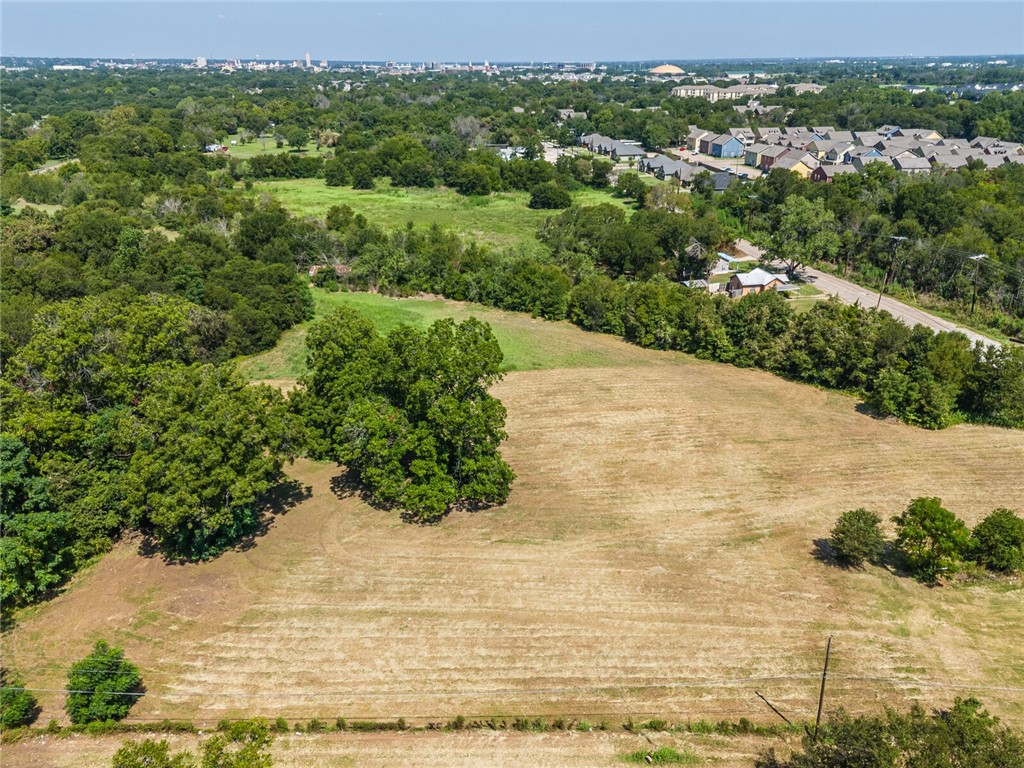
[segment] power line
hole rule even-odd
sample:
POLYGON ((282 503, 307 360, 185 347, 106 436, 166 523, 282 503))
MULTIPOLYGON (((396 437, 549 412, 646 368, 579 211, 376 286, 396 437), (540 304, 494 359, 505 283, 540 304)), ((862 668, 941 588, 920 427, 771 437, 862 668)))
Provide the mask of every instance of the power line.
MULTIPOLYGON (((602 686, 579 686, 521 689, 498 689, 446 691, 292 691, 277 689, 256 692, 187 690, 156 692, 110 691, 111 694, 168 698, 177 698, 185 696, 212 697, 261 698, 269 696, 300 698, 314 698, 335 697, 346 699, 357 698, 393 698, 397 697, 436 698, 502 697, 564 694, 607 693, 620 691, 671 690, 729 687, 772 682, 793 682, 820 679, 818 672, 797 674, 708 680, 703 679, 662 683, 640 684, 626 683, 602 686)), ((1024 693, 1023 686, 985 685, 875 676, 845 675, 829 675, 829 680, 857 683, 866 683, 948 690, 962 690, 1013 693, 1024 693)), ((1 690, 21 690, 44 693, 92 693, 93 691, 62 688, 7 686, 1 690)))

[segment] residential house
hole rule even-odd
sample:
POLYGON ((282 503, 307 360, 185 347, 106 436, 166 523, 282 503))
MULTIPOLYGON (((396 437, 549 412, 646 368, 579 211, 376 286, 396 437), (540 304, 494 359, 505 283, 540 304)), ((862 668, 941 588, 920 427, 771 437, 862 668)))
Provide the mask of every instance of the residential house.
POLYGON ((651 157, 640 158, 637 162, 637 170, 640 172, 655 174, 658 168, 667 163, 675 162, 671 158, 660 154, 656 154, 651 157))
POLYGON ((735 136, 728 134, 722 134, 714 139, 710 144, 710 154, 715 157, 724 158, 737 158, 743 156, 744 145, 742 141, 735 136))
POLYGON ((934 142, 944 139, 941 134, 931 129, 915 128, 901 128, 896 135, 916 139, 920 141, 934 142))
POLYGON ((900 172, 916 174, 919 173, 929 173, 932 167, 930 162, 925 158, 915 155, 911 155, 906 157, 896 157, 892 158, 893 166, 900 172))
POLYGON ((754 142, 754 134, 750 129, 742 128, 730 128, 726 133, 739 139, 745 146, 754 142))
POLYGON ((738 298, 753 293, 759 293, 764 291, 786 289, 789 285, 789 278, 784 274, 770 273, 759 267, 745 273, 738 273, 733 275, 727 283, 727 291, 732 298, 738 298))
POLYGON ((676 161, 672 166, 662 166, 656 175, 661 180, 667 180, 671 178, 677 179, 684 185, 689 185, 695 176, 703 170, 699 167, 682 161, 676 161))
POLYGON ((854 157, 852 161, 853 167, 859 172, 863 172, 866 166, 875 163, 882 163, 891 167, 892 165, 890 158, 883 157, 879 155, 870 155, 867 154, 854 157))
POLYGON ((860 146, 858 147, 853 147, 844 154, 843 162, 848 164, 853 162, 859 158, 882 158, 881 152, 873 147, 869 146, 860 146))
POLYGON ((951 170, 955 170, 967 165, 969 161, 969 157, 951 153, 936 153, 925 158, 933 167, 944 166, 951 170))
POLYGON ((767 144, 775 143, 782 137, 782 128, 773 126, 771 127, 761 127, 755 128, 753 132, 756 140, 759 142, 767 144))
POLYGON ((697 126, 690 126, 690 130, 686 139, 686 146, 689 151, 699 151, 699 142, 704 138, 709 136, 710 132, 696 127, 697 126))
POLYGON ((834 142, 846 142, 851 144, 855 143, 855 138, 853 132, 842 130, 829 130, 824 138, 834 142))
POLYGON ((629 143, 621 141, 614 141, 610 150, 610 156, 615 161, 634 159, 645 157, 646 153, 642 147, 629 143))
POLYGON ((760 143, 754 143, 745 148, 744 155, 744 164, 753 167, 759 167, 761 158, 761 153, 765 150, 769 148, 770 144, 760 143))
POLYGON ((778 160, 791 152, 792 148, 782 145, 773 145, 761 152, 761 158, 759 166, 762 171, 768 171, 778 160))
POLYGON ((843 163, 846 153, 853 149, 855 145, 845 142, 835 142, 831 148, 826 151, 824 161, 830 164, 837 165, 843 163))
POLYGON ((790 171, 804 178, 809 178, 813 169, 800 157, 791 154, 780 158, 771 166, 772 170, 780 169, 790 171))
POLYGON ((851 165, 821 165, 813 170, 809 177, 811 181, 821 183, 831 183, 835 176, 850 173, 857 173, 856 169, 851 165))
POLYGON ((712 142, 721 137, 719 136, 720 135, 708 133, 701 137, 698 143, 698 151, 702 154, 711 154, 711 146, 712 142))

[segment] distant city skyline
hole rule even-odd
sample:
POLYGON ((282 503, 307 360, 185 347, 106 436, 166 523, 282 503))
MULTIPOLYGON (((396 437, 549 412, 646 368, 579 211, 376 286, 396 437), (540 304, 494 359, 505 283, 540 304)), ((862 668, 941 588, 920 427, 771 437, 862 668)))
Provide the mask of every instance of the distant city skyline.
POLYGON ((644 61, 711 59, 1003 55, 1024 54, 1024 2, 950 0, 946 2, 844 0, 840 2, 759 1, 675 2, 487 2, 264 2, 5 2, 0 7, 0 46, 3 56, 89 58, 223 58, 302 60, 309 51, 313 60, 492 61, 644 61))

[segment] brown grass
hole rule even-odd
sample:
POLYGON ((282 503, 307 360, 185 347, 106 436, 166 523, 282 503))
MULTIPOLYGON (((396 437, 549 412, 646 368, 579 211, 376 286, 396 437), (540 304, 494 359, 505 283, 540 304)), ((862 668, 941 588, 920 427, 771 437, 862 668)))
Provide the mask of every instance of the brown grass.
MULTIPOLYGON (((25 614, 5 640, 5 655, 34 688, 61 688, 67 666, 101 635, 121 645, 142 669, 149 693, 132 712, 132 719, 182 717, 211 725, 224 716, 406 718, 412 722, 492 715, 573 715, 616 723, 650 714, 672 719, 774 719, 753 693, 758 689, 793 719, 813 718, 825 639, 836 635, 827 704, 861 712, 914 699, 936 707, 973 691, 1006 720, 1024 725, 1024 669, 1019 652, 1024 630, 1024 590, 984 585, 931 589, 879 568, 844 573, 815 561, 811 551, 842 510, 865 505, 888 518, 918 495, 937 495, 971 524, 997 506, 1024 508, 1020 479, 1024 458, 1024 432, 971 426, 932 433, 862 415, 852 399, 772 377, 666 353, 645 352, 646 366, 512 373, 495 389, 509 410, 507 457, 520 477, 505 509, 453 514, 440 527, 415 527, 331 490, 338 468, 301 460, 288 471, 311 496, 275 519, 267 535, 210 563, 182 567, 139 555, 137 541, 124 541, 57 599, 25 614)), ((59 695, 42 693, 43 720, 61 716, 59 695)), ((566 344, 582 332, 566 328, 566 344)))

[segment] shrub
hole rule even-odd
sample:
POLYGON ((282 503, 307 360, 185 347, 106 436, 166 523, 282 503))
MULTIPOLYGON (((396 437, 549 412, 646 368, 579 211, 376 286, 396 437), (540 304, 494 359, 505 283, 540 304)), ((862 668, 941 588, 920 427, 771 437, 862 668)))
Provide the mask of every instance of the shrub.
POLYGON ((68 695, 65 705, 65 710, 73 724, 86 724, 92 722, 123 719, 138 698, 142 681, 138 669, 124 658, 123 649, 110 647, 104 640, 98 640, 90 654, 72 666, 68 679, 68 695))
POLYGON ((896 548, 904 554, 911 573, 921 581, 934 582, 942 575, 955 573, 959 568, 963 554, 968 550, 970 533, 965 524, 951 512, 942 507, 940 498, 921 497, 912 501, 905 512, 892 518, 897 527, 896 548))
POLYGON ((994 511, 975 527, 971 537, 971 554, 978 563, 993 570, 1009 573, 1024 570, 1024 520, 1011 510, 1002 508, 994 511))
POLYGON ((880 527, 881 520, 878 515, 863 508, 846 511, 839 517, 831 532, 829 543, 838 561, 850 567, 859 567, 865 562, 872 562, 878 557, 884 544, 884 539, 880 527))
POLYGON ((885 715, 852 717, 841 710, 831 715, 822 727, 821 738, 815 743, 809 734, 803 739, 803 752, 795 751, 788 760, 779 758, 772 748, 755 761, 756 768, 827 768, 845 766, 850 768, 904 766, 999 766, 1007 768, 1020 768, 1024 752, 1024 740, 987 713, 976 699, 957 700, 951 709, 929 715, 916 703, 907 715, 890 710, 885 715))
POLYGON ((274 739, 274 735, 263 720, 246 720, 230 724, 226 731, 215 735, 203 743, 201 747, 202 754, 201 765, 205 768, 270 768, 273 761, 269 751, 274 739))
POLYGON ((546 182, 537 185, 532 188, 528 207, 532 209, 563 209, 571 206, 572 200, 569 192, 554 182, 546 182))
POLYGON ((287 721, 282 717, 278 717, 275 721, 274 726, 274 730, 280 733, 286 733, 290 730, 287 721))
POLYGON ((126 741, 114 755, 112 759, 112 768, 184 768, 193 764, 188 754, 183 752, 175 755, 171 754, 168 742, 164 740, 158 742, 150 739, 139 742, 126 741))
POLYGON ((32 723, 38 715, 39 709, 37 702, 33 695, 24 689, 24 684, 19 678, 2 674, 0 678, 0 719, 0 729, 4 730, 28 725, 32 723))

